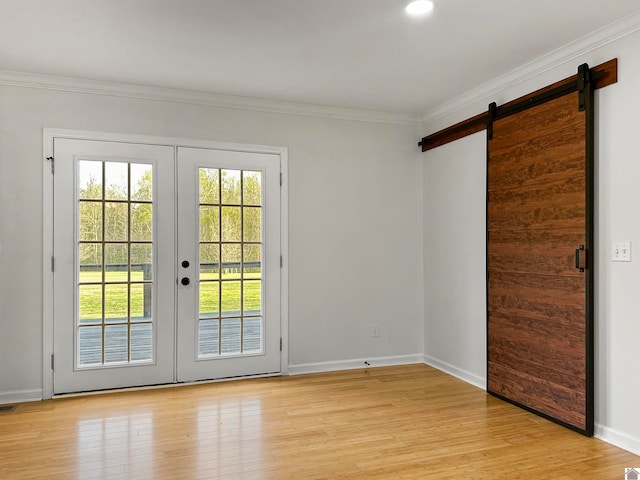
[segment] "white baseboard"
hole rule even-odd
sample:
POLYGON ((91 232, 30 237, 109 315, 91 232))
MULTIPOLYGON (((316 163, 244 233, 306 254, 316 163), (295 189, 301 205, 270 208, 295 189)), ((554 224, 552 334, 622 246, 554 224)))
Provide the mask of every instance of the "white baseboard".
POLYGON ((486 379, 475 374, 435 358, 428 355, 424 355, 424 363, 435 368, 484 390, 486 390, 486 379))
POLYGON ((289 375, 296 375, 344 370, 360 369, 361 368, 390 366, 414 364, 423 363, 421 354, 408 355, 387 357, 379 357, 356 359, 352 359, 339 361, 323 362, 293 365, 289 365, 288 371, 289 375), (369 365, 365 364, 367 361, 369 365))
POLYGON ((0 405, 18 403, 38 401, 42 400, 42 389, 37 389, 35 390, 24 390, 4 392, 0 392, 0 405))
MULTIPOLYGON (((628 451, 636 455, 640 455, 640 438, 635 437, 635 438, 630 435, 600 424, 595 424, 595 437, 608 443, 628 451)), ((629 467, 633 467, 633 465, 629 465, 629 467)))

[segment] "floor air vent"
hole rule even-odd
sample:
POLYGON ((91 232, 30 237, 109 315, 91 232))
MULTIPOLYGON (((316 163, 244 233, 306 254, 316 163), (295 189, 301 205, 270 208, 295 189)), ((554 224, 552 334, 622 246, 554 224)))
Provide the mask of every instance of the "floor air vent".
POLYGON ((0 405, 0 413, 6 412, 10 412, 16 409, 16 405, 0 405))

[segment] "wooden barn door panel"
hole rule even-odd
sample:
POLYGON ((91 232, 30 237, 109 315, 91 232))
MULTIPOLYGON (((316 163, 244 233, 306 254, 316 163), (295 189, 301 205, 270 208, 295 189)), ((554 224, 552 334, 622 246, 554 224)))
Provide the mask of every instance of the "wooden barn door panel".
MULTIPOLYGON (((488 392, 591 436, 593 427, 591 331, 590 312, 591 285, 589 270, 576 268, 576 248, 591 244, 591 149, 591 110, 579 110, 579 93, 574 91, 492 121, 492 137, 488 140, 487 223, 488 392)), ((585 267, 586 248, 579 252, 581 267, 585 267)))

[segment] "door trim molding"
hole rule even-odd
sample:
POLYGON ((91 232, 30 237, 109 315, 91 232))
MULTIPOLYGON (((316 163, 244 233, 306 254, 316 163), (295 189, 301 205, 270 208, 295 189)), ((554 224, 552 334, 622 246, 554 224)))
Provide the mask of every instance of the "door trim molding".
POLYGON ((282 178, 280 193, 281 204, 280 217, 282 265, 280 279, 281 325, 282 347, 280 359, 280 375, 288 375, 288 241, 288 148, 281 147, 173 137, 49 128, 43 128, 43 176, 42 191, 43 225, 42 276, 43 307, 42 368, 42 399, 49 399, 53 397, 53 371, 51 367, 53 351, 53 319, 54 277, 51 268, 54 249, 53 241, 54 221, 53 189, 54 185, 51 165, 47 158, 53 156, 53 145, 56 138, 170 146, 174 148, 183 147, 201 148, 230 151, 273 154, 279 155, 282 178))

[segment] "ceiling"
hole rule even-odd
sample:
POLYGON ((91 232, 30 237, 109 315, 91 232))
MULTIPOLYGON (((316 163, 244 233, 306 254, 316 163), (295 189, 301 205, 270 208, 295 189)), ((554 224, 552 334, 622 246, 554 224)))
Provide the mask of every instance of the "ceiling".
POLYGON ((146 85, 284 101, 420 115, 530 61, 640 9, 639 0, 534 0, 434 0, 435 12, 427 18, 409 18, 404 12, 405 0, 0 0, 0 70, 44 74, 146 85))

